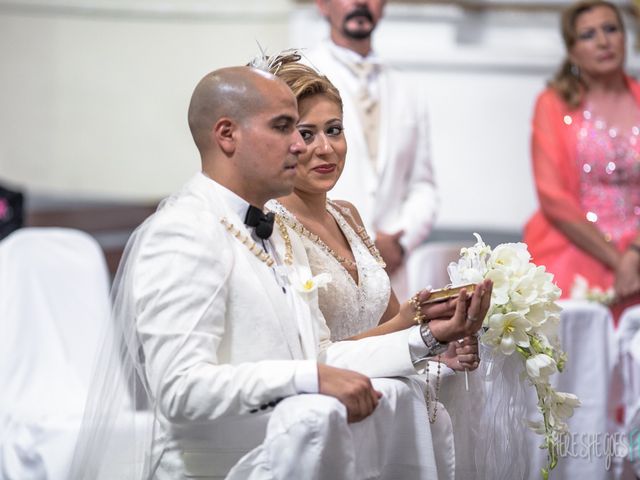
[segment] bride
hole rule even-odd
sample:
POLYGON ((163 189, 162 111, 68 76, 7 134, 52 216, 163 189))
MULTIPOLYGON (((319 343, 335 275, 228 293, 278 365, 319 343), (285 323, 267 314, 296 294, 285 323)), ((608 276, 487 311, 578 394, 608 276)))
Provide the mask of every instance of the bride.
MULTIPOLYGON (((413 306, 410 301, 400 305, 391 288, 383 260, 366 231, 356 208, 348 202, 328 199, 327 194, 338 181, 344 166, 347 148, 343 125, 342 101, 339 92, 326 77, 300 62, 300 56, 294 53, 272 57, 269 61, 269 70, 288 84, 298 101, 299 121, 297 127, 307 146, 307 152, 299 156, 294 190, 291 195, 268 203, 267 207, 276 213, 302 238, 313 274, 330 273, 331 281, 318 291, 320 308, 331 332, 331 340, 336 341, 382 334, 406 328, 414 322, 410 313, 413 306)), ((479 366, 478 341, 476 337, 469 337, 460 342, 453 342, 443 355, 435 359, 425 377, 427 406, 434 436, 442 440, 445 459, 437 460, 440 477, 453 476, 467 480, 474 478, 521 478, 520 466, 523 454, 508 425, 513 419, 498 422, 491 427, 493 405, 510 396, 495 392, 493 400, 486 398, 486 380, 501 375, 499 367, 491 378, 488 374, 489 368, 477 375, 470 375, 471 391, 462 376, 455 376, 452 371, 474 370, 479 366), (509 438, 513 446, 515 466, 509 467, 510 462, 488 455, 483 439, 484 435, 509 438), (451 417, 438 400, 441 372, 448 377, 442 382, 442 401, 451 413, 451 417)), ((427 320, 451 316, 456 300, 445 303, 432 305, 425 313, 427 320)))
MULTIPOLYGON (((328 79, 311 68, 299 62, 301 56, 289 53, 270 60, 271 72, 287 83, 297 97, 300 120, 297 127, 307 146, 307 152, 299 156, 294 190, 291 195, 268 203, 267 207, 279 215, 303 240, 313 274, 330 273, 332 281, 319 290, 319 304, 331 333, 331 340, 357 339, 408 328, 415 323, 412 315, 398 314, 402 310, 414 308, 410 300, 401 306, 391 288, 384 261, 366 231, 356 208, 348 202, 328 199, 327 194, 337 182, 343 170, 347 148, 342 119, 342 102, 339 92, 328 79)), ((470 337, 452 346, 442 357, 442 361, 453 370, 474 370, 479 362, 476 337, 470 337)), ((427 319, 451 316, 455 307, 455 300, 435 305, 428 310, 427 319)))

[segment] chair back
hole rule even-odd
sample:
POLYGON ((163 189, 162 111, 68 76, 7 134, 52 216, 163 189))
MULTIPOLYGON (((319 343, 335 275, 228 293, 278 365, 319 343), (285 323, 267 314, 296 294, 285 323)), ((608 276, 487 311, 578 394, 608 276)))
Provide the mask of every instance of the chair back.
POLYGON ((418 247, 412 254, 407 265, 409 282, 409 291, 414 292, 429 286, 435 289, 444 287, 450 283, 447 268, 450 262, 457 261, 460 255, 460 249, 464 247, 468 247, 469 243, 440 241, 436 242, 428 242, 418 247))
POLYGON ((103 254, 97 242, 87 234, 76 230, 56 228, 25 228, 14 232, 0 243, 0 389, 4 406, 20 415, 81 414, 89 384, 95 356, 108 326, 110 312, 109 299, 109 280, 103 254))

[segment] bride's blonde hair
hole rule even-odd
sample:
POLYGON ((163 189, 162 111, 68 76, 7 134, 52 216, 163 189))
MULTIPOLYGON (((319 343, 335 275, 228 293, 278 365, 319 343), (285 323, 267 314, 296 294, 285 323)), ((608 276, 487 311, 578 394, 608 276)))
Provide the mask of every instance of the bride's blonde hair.
POLYGON ((339 91, 330 81, 327 77, 321 74, 311 67, 300 62, 302 57, 299 53, 295 52, 286 52, 270 57, 267 62, 268 66, 268 71, 285 82, 290 88, 294 94, 298 102, 306 98, 317 95, 323 95, 340 107, 341 113, 343 109, 343 104, 339 91))

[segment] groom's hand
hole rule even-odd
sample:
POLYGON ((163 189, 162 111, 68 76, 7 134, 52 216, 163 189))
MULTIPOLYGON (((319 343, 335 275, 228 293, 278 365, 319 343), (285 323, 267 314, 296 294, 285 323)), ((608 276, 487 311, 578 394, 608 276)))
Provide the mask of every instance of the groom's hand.
POLYGON ((473 335, 461 340, 449 343, 449 349, 441 356, 441 360, 450 368, 456 371, 475 370, 479 365, 480 360, 479 355, 478 340, 477 336, 473 335))
POLYGON ((318 363, 319 393, 337 398, 340 402, 344 404, 347 410, 347 421, 350 423, 357 422, 364 419, 372 413, 378 405, 378 401, 382 394, 374 389, 369 378, 366 376, 356 372, 338 368, 318 363))

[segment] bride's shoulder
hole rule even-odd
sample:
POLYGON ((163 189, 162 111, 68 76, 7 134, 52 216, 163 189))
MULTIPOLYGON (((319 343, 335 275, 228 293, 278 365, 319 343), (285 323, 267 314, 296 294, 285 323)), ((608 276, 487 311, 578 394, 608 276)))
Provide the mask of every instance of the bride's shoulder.
POLYGON ((362 219, 356 207, 352 203, 345 200, 329 200, 329 203, 335 207, 342 214, 345 219, 351 223, 355 224, 356 226, 364 228, 364 224, 362 219))

